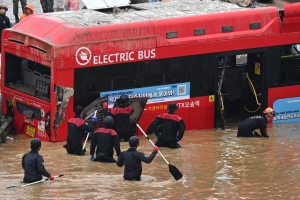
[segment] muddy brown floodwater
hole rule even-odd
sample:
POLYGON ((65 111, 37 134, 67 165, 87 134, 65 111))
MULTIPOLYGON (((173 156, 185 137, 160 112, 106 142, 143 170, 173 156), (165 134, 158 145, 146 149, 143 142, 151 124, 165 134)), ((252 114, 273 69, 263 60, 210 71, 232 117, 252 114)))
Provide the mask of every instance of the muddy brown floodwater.
MULTIPOLYGON (((196 131, 187 131, 181 143, 183 148, 174 150, 165 148, 160 149, 169 162, 180 170, 184 176, 181 180, 175 181, 168 170, 168 166, 158 154, 151 164, 143 164, 143 171, 142 180, 138 182, 123 181, 123 168, 119 168, 114 164, 99 163, 90 161, 88 155, 80 157, 68 155, 62 147, 66 142, 52 143, 43 142, 40 154, 44 157, 46 169, 53 175, 64 174, 64 176, 51 181, 20 188, 5 189, 6 187, 15 185, 19 186, 23 176, 21 161, 23 154, 29 151, 30 139, 23 135, 12 136, 15 140, 0 145, 0 199, 94 199, 214 199, 300 199, 300 162, 299 158, 300 148, 299 129, 288 126, 288 129, 280 128, 274 128, 269 124, 268 129, 271 138, 236 138, 236 127, 225 131, 219 131, 215 129, 196 131)), ((153 149, 144 136, 138 136, 141 140, 139 150, 149 155, 153 149)), ((125 142, 121 142, 121 149, 126 150, 129 145, 125 142)), ((89 154, 90 140, 87 145, 89 154)), ((153 134, 149 138, 155 139, 153 134)))

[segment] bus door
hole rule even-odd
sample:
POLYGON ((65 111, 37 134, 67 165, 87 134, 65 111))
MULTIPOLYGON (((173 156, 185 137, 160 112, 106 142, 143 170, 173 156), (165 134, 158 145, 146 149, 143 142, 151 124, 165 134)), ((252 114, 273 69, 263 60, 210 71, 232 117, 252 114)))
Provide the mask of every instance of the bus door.
POLYGON ((262 105, 264 98, 267 102, 267 98, 266 93, 263 93, 265 87, 266 89, 267 87, 266 82, 263 78, 268 76, 264 75, 263 65, 264 63, 264 53, 251 53, 247 55, 247 67, 245 72, 245 76, 247 84, 246 91, 245 106, 244 104, 245 113, 245 117, 247 117, 255 115, 260 114, 262 110, 262 105))
POLYGON ((92 118, 95 113, 97 117, 97 121, 95 125, 95 129, 102 127, 103 121, 104 116, 102 111, 103 109, 102 105, 103 103, 108 101, 108 97, 106 96, 105 96, 101 98, 98 98, 95 100, 90 104, 86 107, 84 108, 83 113, 83 119, 89 124, 93 123, 92 122, 92 118))
POLYGON ((231 125, 236 126, 248 116, 256 114, 260 112, 261 105, 262 77, 263 53, 256 53, 240 54, 241 53, 227 56, 217 56, 216 61, 217 68, 216 89, 215 120, 215 126, 224 130, 227 126, 231 125))

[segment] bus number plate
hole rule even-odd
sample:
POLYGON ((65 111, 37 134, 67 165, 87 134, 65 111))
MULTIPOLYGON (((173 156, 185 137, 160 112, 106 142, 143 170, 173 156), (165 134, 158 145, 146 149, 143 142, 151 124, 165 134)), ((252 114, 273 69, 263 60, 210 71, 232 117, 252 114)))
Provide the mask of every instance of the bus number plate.
POLYGON ((35 128, 29 125, 27 125, 27 127, 26 134, 32 137, 36 136, 35 135, 35 128))

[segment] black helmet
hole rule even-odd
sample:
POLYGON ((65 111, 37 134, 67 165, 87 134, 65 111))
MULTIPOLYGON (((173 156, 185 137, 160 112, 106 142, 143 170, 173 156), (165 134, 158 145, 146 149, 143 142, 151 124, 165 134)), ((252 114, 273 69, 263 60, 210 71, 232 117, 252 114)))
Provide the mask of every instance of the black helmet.
POLYGON ((174 103, 170 103, 167 108, 167 110, 169 110, 171 112, 176 112, 174 111, 178 110, 178 105, 177 107, 176 103, 172 102, 174 103))
POLYGON ((81 114, 83 110, 82 106, 76 106, 75 109, 75 113, 76 115, 80 115, 81 114))
POLYGON ((33 138, 31 141, 31 148, 33 151, 37 151, 41 146, 41 142, 40 139, 36 138, 33 138))
POLYGON ((135 136, 131 136, 129 139, 129 143, 130 147, 137 147, 139 144, 139 138, 135 136))
POLYGON ((106 128, 111 128, 112 127, 114 123, 114 119, 110 116, 109 116, 105 117, 105 119, 103 121, 103 127, 106 128))
POLYGON ((125 104, 129 102, 129 98, 128 95, 123 94, 123 95, 120 96, 119 101, 120 104, 125 104))

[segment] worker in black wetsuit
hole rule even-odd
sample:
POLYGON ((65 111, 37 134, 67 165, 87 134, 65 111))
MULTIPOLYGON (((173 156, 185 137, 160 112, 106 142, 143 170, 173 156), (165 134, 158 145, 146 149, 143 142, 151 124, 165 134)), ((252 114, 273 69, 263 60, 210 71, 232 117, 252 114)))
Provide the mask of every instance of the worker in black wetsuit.
MULTIPOLYGON (((82 145, 86 135, 90 132, 91 134, 94 130, 94 125, 97 121, 97 117, 93 115, 92 121, 93 125, 87 125, 82 118, 83 112, 83 108, 80 106, 76 106, 75 111, 76 116, 72 117, 68 122, 68 129, 67 144, 63 146, 67 151, 67 153, 71 154, 80 155, 83 147, 82 145)), ((84 150, 83 155, 85 151, 86 150, 84 150)))
POLYGON ((130 148, 126 151, 122 152, 119 156, 117 162, 116 161, 117 166, 121 167, 125 164, 124 175, 125 176, 123 176, 125 180, 138 181, 141 179, 142 169, 142 163, 140 162, 151 163, 154 158, 157 154, 158 148, 156 145, 153 150, 153 151, 149 157, 148 157, 143 153, 136 150, 139 145, 139 141, 138 137, 134 136, 133 136, 129 138, 129 142, 130 148))
POLYGON ((178 111, 178 106, 174 103, 170 103, 167 108, 169 111, 168 113, 164 113, 156 117, 156 118, 152 124, 152 127, 157 138, 157 140, 155 144, 159 147, 180 148, 181 146, 178 142, 182 139, 185 131, 186 127, 184 120, 179 116, 175 114, 174 114, 177 109, 178 111))
POLYGON ((113 126, 114 122, 113 118, 111 116, 107 116, 103 121, 103 128, 98 128, 98 129, 94 131, 94 133, 92 137, 90 149, 90 160, 97 161, 115 163, 116 161, 113 157, 113 147, 114 147, 117 154, 117 157, 121 152, 119 139, 116 132, 112 129, 110 128, 113 126), (94 160, 94 154, 96 146, 97 146, 96 154, 96 158, 94 160))
POLYGON ((271 120, 275 115, 275 111, 271 108, 269 107, 264 110, 262 115, 258 115, 249 117, 247 118, 239 125, 238 130, 237 137, 265 137, 269 138, 269 136, 266 129, 267 125, 267 122, 271 120), (255 131, 254 130, 256 129, 260 129, 260 131, 261 135, 255 131))
POLYGON ((22 166, 25 171, 24 172, 24 177, 23 182, 26 183, 30 183, 42 180, 42 176, 47 176, 50 180, 54 180, 54 176, 50 176, 52 175, 46 170, 44 166, 44 162, 43 158, 38 152, 41 148, 41 143, 40 139, 34 137, 31 141, 31 151, 25 154, 22 158, 22 166))
POLYGON ((114 119, 114 124, 112 128, 116 131, 120 141, 123 137, 126 142, 129 138, 134 135, 134 131, 131 126, 130 117, 130 116, 134 111, 132 107, 129 103, 129 96, 122 94, 119 99, 119 103, 118 107, 112 108, 109 110, 106 102, 103 103, 103 112, 105 117, 108 116, 112 116, 114 119))

